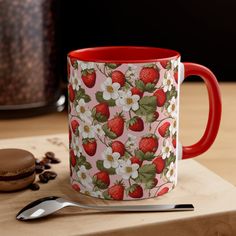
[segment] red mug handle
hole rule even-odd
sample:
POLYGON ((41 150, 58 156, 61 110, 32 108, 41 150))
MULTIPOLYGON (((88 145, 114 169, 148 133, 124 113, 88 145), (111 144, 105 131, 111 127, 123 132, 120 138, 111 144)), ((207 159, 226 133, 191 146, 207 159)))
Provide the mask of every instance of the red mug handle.
POLYGON ((207 124, 204 134, 198 142, 192 145, 188 146, 183 146, 182 151, 182 159, 192 158, 201 154, 208 150, 213 143, 217 135, 220 123, 222 107, 220 90, 219 85, 215 76, 209 69, 201 65, 193 63, 183 63, 184 67, 184 78, 193 75, 200 76, 204 81, 206 85, 208 93, 209 103, 209 112, 207 124))

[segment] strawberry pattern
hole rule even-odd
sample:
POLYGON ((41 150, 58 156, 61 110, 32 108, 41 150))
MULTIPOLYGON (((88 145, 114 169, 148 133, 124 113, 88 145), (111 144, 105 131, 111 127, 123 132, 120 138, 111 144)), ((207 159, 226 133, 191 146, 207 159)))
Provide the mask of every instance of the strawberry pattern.
POLYGON ((74 59, 68 58, 69 125, 71 182, 74 189, 84 194, 104 199, 123 200, 139 199, 160 196, 168 192, 174 188, 177 180, 176 167, 176 154, 178 102, 178 73, 179 57, 175 59, 151 63, 126 64, 85 62, 74 59))

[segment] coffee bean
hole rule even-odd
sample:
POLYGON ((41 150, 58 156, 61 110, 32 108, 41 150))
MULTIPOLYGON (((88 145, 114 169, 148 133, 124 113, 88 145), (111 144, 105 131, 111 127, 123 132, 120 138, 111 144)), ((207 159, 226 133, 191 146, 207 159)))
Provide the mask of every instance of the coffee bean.
POLYGON ((49 180, 52 180, 56 178, 57 176, 57 174, 55 172, 51 171, 45 171, 45 173, 44 171, 42 175, 45 175, 43 176, 49 180))
POLYGON ((51 169, 51 166, 50 165, 46 163, 44 166, 45 169, 51 169))
POLYGON ((38 174, 43 172, 45 168, 43 167, 45 166, 38 164, 40 165, 36 165, 35 168, 36 173, 38 174))
POLYGON ((52 158, 54 159, 51 159, 51 163, 53 164, 57 164, 61 162, 60 159, 56 158, 52 158))
POLYGON ((41 183, 48 183, 49 180, 43 173, 39 175, 39 178, 41 183))
POLYGON ((43 162, 47 163, 51 163, 51 159, 50 159, 46 157, 44 157, 43 160, 43 162))
POLYGON ((52 152, 46 152, 45 155, 46 158, 51 159, 55 158, 55 154, 52 152))
POLYGON ((40 187, 37 183, 33 183, 29 185, 29 187, 32 191, 36 191, 40 189, 40 187))

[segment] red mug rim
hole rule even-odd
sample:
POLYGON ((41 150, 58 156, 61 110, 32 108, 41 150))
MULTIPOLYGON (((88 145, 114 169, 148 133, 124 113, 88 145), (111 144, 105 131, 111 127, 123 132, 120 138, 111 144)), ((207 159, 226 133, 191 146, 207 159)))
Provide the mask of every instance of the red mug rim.
POLYGON ((93 62, 108 63, 144 63, 160 61, 169 60, 175 59, 181 55, 177 51, 170 49, 160 48, 154 47, 132 46, 106 46, 104 47, 97 47, 80 49, 72 51, 68 53, 68 57, 83 61, 93 62))

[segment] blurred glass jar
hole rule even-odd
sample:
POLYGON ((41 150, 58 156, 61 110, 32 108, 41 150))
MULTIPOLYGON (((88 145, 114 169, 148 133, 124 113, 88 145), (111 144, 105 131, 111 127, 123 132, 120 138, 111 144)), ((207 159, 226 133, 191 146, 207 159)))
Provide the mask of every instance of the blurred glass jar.
POLYGON ((61 95, 60 86, 60 77, 58 67, 58 54, 56 36, 57 38, 57 29, 56 25, 57 19, 57 0, 0 0, 0 117, 14 117, 35 115, 59 109, 63 109, 65 98, 61 95))

